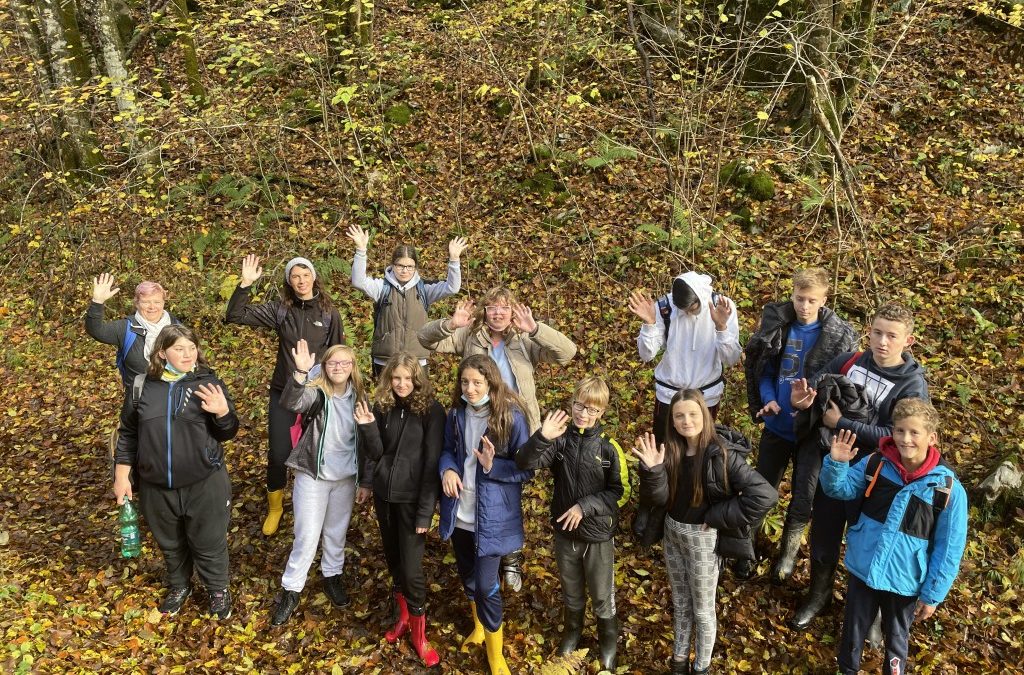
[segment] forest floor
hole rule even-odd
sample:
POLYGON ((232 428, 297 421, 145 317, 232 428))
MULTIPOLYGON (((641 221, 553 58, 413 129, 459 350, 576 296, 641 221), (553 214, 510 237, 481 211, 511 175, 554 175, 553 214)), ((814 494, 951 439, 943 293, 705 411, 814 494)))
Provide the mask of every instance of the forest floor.
MULTIPOLYGON (((473 296, 498 283, 508 284, 542 317, 576 340, 581 352, 567 368, 541 368, 538 381, 542 409, 566 405, 574 382, 591 371, 606 376, 614 392, 605 425, 626 449, 650 423, 652 370, 635 353, 639 323, 626 309, 625 296, 637 286, 661 293, 680 268, 706 271, 738 305, 744 340, 754 329, 763 303, 787 296, 792 269, 818 263, 835 272, 834 308, 858 326, 885 299, 905 301, 917 315, 915 357, 926 367, 933 400, 943 414, 942 449, 971 492, 970 535, 959 578, 935 617, 912 630, 911 659, 918 673, 1021 672, 1023 660, 1024 513, 1021 501, 985 505, 973 488, 1000 460, 1024 455, 1022 227, 1024 220, 1024 75, 1009 35, 980 26, 955 3, 939 2, 879 16, 879 76, 855 114, 842 145, 857 174, 860 226, 821 180, 800 178, 799 153, 785 148, 780 110, 753 135, 737 124, 693 139, 693 153, 677 149, 693 202, 674 206, 664 199, 666 174, 642 127, 644 96, 628 39, 611 38, 527 98, 507 94, 527 73, 526 5, 488 0, 455 10, 425 3, 377 7, 376 56, 348 86, 327 86, 303 45, 312 30, 296 6, 260 1, 206 4, 196 16, 197 43, 211 82, 211 107, 182 114, 179 99, 152 107, 166 179, 154 182, 110 179, 91 187, 49 172, 41 176, 16 150, 34 143, 31 111, 11 93, 0 98, 3 238, 0 242, 3 417, 0 439, 0 665, 3 672, 416 672, 414 652, 384 643, 390 586, 371 509, 358 509, 349 533, 346 574, 352 605, 337 611, 320 591, 315 569, 293 621, 274 630, 268 622, 291 543, 291 509, 276 537, 262 536, 266 388, 276 348, 273 336, 220 321, 246 252, 268 259, 268 278, 278 279, 285 259, 303 253, 316 261, 343 313, 347 333, 368 366, 371 306, 346 280, 352 245, 343 232, 352 221, 374 229, 370 265, 379 274, 390 248, 401 240, 418 243, 427 276, 442 274, 446 240, 467 233, 463 294, 473 296), (230 544, 235 614, 226 622, 209 619, 201 592, 174 618, 160 617, 162 558, 149 536, 139 559, 119 559, 107 445, 120 395, 112 350, 86 337, 81 323, 94 274, 114 272, 123 288, 109 306, 128 312, 131 286, 155 278, 170 288, 170 307, 198 330, 213 366, 227 384, 241 413, 242 431, 227 447, 234 494, 230 544), (775 197, 759 203, 713 176, 728 159, 740 159, 774 177, 775 197)), ((811 631, 795 633, 785 625, 807 583, 806 561, 786 587, 769 585, 765 558, 754 579, 740 583, 725 570, 719 583, 717 672, 834 672, 843 593, 811 631)), ((560 618, 559 586, 546 513, 550 477, 541 473, 526 491, 527 577, 522 593, 506 593, 506 655, 514 672, 561 673, 595 668, 586 658, 552 659, 560 618)), ((620 673, 658 673, 672 649, 671 601, 660 550, 642 551, 628 534, 632 505, 616 542, 620 673)), ((433 530, 427 541, 428 631, 447 673, 485 672, 484 652, 459 653, 469 620, 450 550, 433 530)), ((740 368, 731 371, 722 419, 756 438, 759 432, 746 416, 740 368)), ((657 99, 667 119, 680 95, 671 65, 655 63, 657 99)), ((449 403, 455 360, 441 356, 432 370, 441 403, 449 403)), ((596 13, 564 50, 617 31, 596 13)), ((773 555, 781 524, 781 504, 762 532, 762 550, 773 555)), ((723 121, 708 91, 708 127, 723 121)), ((879 671, 881 655, 868 652, 864 670, 879 671)), ((147 88, 156 64, 142 51, 147 88)), ((10 85, 19 70, 13 59, 2 76, 10 85)), ((752 94, 749 113, 770 103, 752 94)), ((592 629, 582 646, 597 647, 592 629)))

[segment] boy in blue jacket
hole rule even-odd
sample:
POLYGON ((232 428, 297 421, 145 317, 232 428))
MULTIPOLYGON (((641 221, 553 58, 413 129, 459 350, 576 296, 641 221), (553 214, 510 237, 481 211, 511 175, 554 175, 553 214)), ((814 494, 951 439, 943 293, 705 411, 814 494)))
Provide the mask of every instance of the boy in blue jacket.
POLYGON ((942 459, 937 447, 938 413, 923 399, 907 398, 895 403, 892 436, 880 439, 879 450, 851 467, 849 461, 857 455, 855 432, 842 429, 833 439, 830 455, 825 458, 819 480, 824 491, 834 499, 851 500, 864 495, 860 518, 848 531, 845 563, 850 576, 838 659, 840 672, 855 675, 859 669, 864 639, 876 614, 880 611, 885 642, 884 674, 897 675, 905 673, 911 622, 929 618, 948 593, 958 572, 966 541, 967 519, 967 494, 953 471, 942 459))

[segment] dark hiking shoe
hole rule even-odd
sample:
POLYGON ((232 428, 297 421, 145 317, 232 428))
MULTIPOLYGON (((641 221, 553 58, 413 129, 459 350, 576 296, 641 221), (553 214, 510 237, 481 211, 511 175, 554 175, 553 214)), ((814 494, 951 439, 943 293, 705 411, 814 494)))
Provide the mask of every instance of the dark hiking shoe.
POLYGON ((746 559, 740 559, 734 561, 732 565, 732 572, 735 577, 740 580, 748 580, 754 575, 755 569, 754 561, 746 559))
POLYGON ((280 626, 287 622, 299 603, 299 593, 297 592, 284 589, 281 593, 271 620, 271 626, 280 626))
POLYGON ((221 620, 230 618, 232 611, 232 599, 229 589, 221 589, 219 590, 213 590, 209 592, 210 600, 210 614, 221 620))
POLYGON ((192 590, 191 586, 185 586, 183 587, 174 587, 170 588, 167 595, 159 607, 159 611, 164 614, 172 616, 178 614, 186 600, 191 594, 192 590))
POLYGON ((325 593, 335 607, 346 607, 349 603, 349 599, 347 593, 344 588, 341 574, 323 578, 323 589, 325 593))

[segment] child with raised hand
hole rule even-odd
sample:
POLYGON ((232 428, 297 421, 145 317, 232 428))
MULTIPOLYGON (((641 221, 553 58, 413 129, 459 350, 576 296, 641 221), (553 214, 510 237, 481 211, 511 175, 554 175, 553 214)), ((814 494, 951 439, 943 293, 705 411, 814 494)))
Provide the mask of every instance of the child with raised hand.
POLYGON ((426 366, 429 351, 418 342, 417 333, 427 321, 429 306, 446 297, 457 294, 461 286, 460 256, 469 245, 465 237, 454 237, 448 244, 447 280, 427 283, 420 277, 418 253, 412 245, 401 244, 393 250, 391 264, 385 270, 383 279, 367 275, 367 254, 370 234, 357 225, 351 225, 346 235, 354 242, 356 250, 352 266, 351 280, 354 287, 363 291, 374 303, 374 328, 371 350, 374 377, 378 376, 390 357, 401 352, 411 353, 418 358, 421 366, 426 366))
POLYGON ((282 588, 270 625, 281 625, 288 621, 297 606, 319 543, 322 537, 321 568, 325 593, 336 607, 345 607, 349 601, 342 580, 345 559, 344 548, 354 501, 362 503, 369 497, 369 490, 356 490, 360 463, 355 408, 364 395, 361 376, 354 351, 345 345, 334 345, 326 350, 320 362, 321 372, 310 381, 309 372, 317 361, 305 340, 299 340, 292 352, 295 369, 282 393, 281 402, 286 409, 303 415, 303 432, 285 464, 295 473, 292 498, 294 513, 294 542, 282 579, 282 588))
POLYGON ((937 448, 939 417, 933 406, 920 398, 903 398, 894 406, 892 435, 881 439, 878 451, 851 465, 858 454, 855 432, 841 429, 833 439, 830 453, 824 460, 819 482, 827 494, 842 501, 863 498, 859 519, 848 531, 845 563, 849 576, 843 631, 838 654, 839 669, 845 675, 855 675, 859 670, 864 639, 875 616, 880 610, 885 647, 883 673, 907 673, 909 630, 913 621, 928 619, 948 593, 958 573, 966 541, 967 523, 967 500, 965 490, 937 448))
POLYGON ((263 274, 260 258, 252 253, 243 258, 240 283, 228 301, 225 322, 275 330, 278 337, 278 350, 270 387, 268 407, 268 443, 266 483, 268 510, 262 526, 263 535, 270 536, 277 532, 283 513, 283 497, 288 478, 285 464, 293 445, 290 430, 296 420, 296 415, 281 403, 282 394, 296 367, 292 355, 299 340, 304 340, 314 352, 324 353, 329 347, 345 343, 342 321, 312 262, 302 257, 294 257, 285 264, 279 299, 251 305, 251 287, 263 274))
MULTIPOLYGON (((640 460, 640 492, 645 502, 664 508, 664 553, 673 600, 674 646, 670 669, 672 673, 708 674, 717 632, 715 604, 720 559, 718 553, 724 538, 745 540, 744 528, 761 519, 777 501, 777 492, 745 461, 743 449, 733 445, 716 431, 711 413, 701 392, 695 389, 686 389, 675 393, 669 406, 665 442, 659 444, 651 432, 639 437, 633 452, 640 460), (690 664, 690 638, 695 632, 694 661, 690 664)), ((649 527, 657 528, 659 523, 648 523, 649 527)))
POLYGON ((554 531, 554 549, 562 587, 564 617, 562 640, 557 653, 565 656, 577 649, 583 628, 588 588, 597 622, 601 669, 614 671, 618 630, 614 593, 614 534, 617 528, 619 510, 628 501, 630 493, 627 464, 621 447, 602 431, 600 420, 609 403, 610 393, 604 379, 591 375, 576 386, 571 405, 571 416, 560 410, 548 414, 541 427, 516 453, 516 465, 522 469, 552 468, 555 485, 551 497, 551 521, 554 531))
POLYGON ((385 633, 386 641, 394 643, 411 628, 410 639, 417 654, 427 667, 438 665, 439 657, 426 639, 425 630, 426 583, 422 563, 426 534, 430 528, 439 490, 438 462, 444 438, 445 411, 433 396, 433 390, 424 370, 415 355, 403 352, 392 356, 384 367, 373 395, 372 410, 363 401, 357 404, 356 417, 363 442, 365 464, 361 484, 372 489, 375 510, 387 565, 392 579, 394 599, 398 614, 395 625, 385 633))
POLYGON ((522 514, 522 484, 532 476, 532 472, 519 469, 515 460, 516 450, 526 442, 529 434, 522 401, 504 382, 494 361, 486 355, 478 354, 465 358, 460 365, 451 409, 446 420, 444 443, 438 469, 442 483, 440 534, 444 540, 451 540, 457 566, 465 591, 471 602, 474 629, 461 645, 465 652, 470 645, 484 643, 492 675, 506 675, 510 672, 503 656, 503 606, 499 576, 501 556, 521 548, 524 538, 522 514))
POLYGON ((153 346, 144 380, 126 391, 115 457, 114 494, 119 505, 134 495, 129 475, 134 466, 137 472, 140 509, 164 557, 168 592, 158 609, 166 615, 176 615, 192 592, 192 576, 195 569, 210 595, 210 615, 227 620, 232 612, 227 535, 231 512, 231 487, 222 444, 235 436, 240 422, 223 382, 207 366, 194 333, 178 323, 162 327, 153 346))

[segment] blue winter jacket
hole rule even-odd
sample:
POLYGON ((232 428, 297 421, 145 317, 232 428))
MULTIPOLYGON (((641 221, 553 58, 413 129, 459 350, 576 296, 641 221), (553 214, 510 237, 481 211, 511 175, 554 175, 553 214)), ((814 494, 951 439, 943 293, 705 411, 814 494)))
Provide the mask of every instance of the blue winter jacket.
MULTIPOLYGON (((522 512, 522 484, 533 476, 533 471, 517 469, 515 458, 516 451, 530 438, 529 429, 525 416, 516 409, 509 441, 505 448, 497 448, 490 473, 485 474, 481 466, 476 464, 476 544, 478 556, 505 555, 522 548, 524 540, 522 512)), ((466 456, 464 437, 465 425, 465 408, 459 407, 449 412, 445 426, 444 443, 439 462, 439 473, 442 478, 447 470, 454 470, 462 479, 466 456)), ((443 540, 449 539, 455 529, 458 500, 445 496, 442 491, 440 509, 440 533, 443 540)))
MULTIPOLYGON (((848 570, 872 588, 918 599, 925 604, 934 606, 943 601, 957 576, 966 541, 967 523, 967 495, 951 468, 941 462, 930 473, 906 484, 890 460, 883 458, 881 471, 870 495, 864 499, 860 518, 847 532, 845 563, 848 570), (936 514, 933 500, 938 489, 945 489, 947 476, 953 477, 947 506, 936 514)), ((825 456, 819 480, 824 492, 835 499, 852 500, 863 495, 871 476, 866 476, 867 456, 852 466, 845 462, 837 462, 825 456)))

